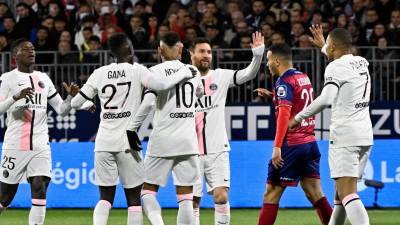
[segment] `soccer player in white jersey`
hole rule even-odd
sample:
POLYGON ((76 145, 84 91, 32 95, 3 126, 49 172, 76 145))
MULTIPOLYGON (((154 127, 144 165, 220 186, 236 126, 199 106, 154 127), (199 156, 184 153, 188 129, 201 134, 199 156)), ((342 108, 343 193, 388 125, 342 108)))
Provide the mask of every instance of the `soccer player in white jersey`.
MULTIPOLYGON (((368 62, 364 57, 351 55, 352 39, 351 34, 345 29, 336 28, 329 33, 326 43, 323 48, 323 51, 327 56, 330 62, 325 70, 325 85, 319 97, 314 100, 311 104, 296 115, 289 124, 289 127, 293 127, 301 123, 302 120, 307 118, 320 112, 326 107, 332 105, 332 110, 330 130, 329 161, 331 178, 335 179, 335 204, 332 216, 329 225, 343 225, 347 216, 351 224, 356 225, 369 225, 369 218, 366 210, 361 200, 357 194, 357 179, 361 178, 369 156, 373 142, 373 134, 369 111, 369 106, 371 86, 371 81, 368 66, 368 62)), ((314 38, 314 43, 320 43, 319 47, 325 43, 320 25, 311 27, 314 38)))
POLYGON ((200 200, 203 195, 204 177, 206 181, 207 192, 214 195, 215 219, 215 225, 230 224, 230 207, 228 199, 228 192, 230 185, 230 171, 229 156, 230 146, 228 140, 225 124, 225 107, 228 88, 243 84, 255 78, 260 67, 264 52, 264 38, 260 32, 255 32, 252 36, 252 46, 253 57, 251 63, 245 68, 241 70, 217 69, 210 69, 212 61, 212 53, 210 41, 204 38, 199 38, 194 41, 190 49, 191 55, 192 65, 196 66, 200 72, 205 92, 205 95, 196 103, 196 125, 200 155, 200 176, 198 181, 194 187, 194 215, 195 225, 200 224, 200 200))
POLYGON ((8 122, 3 145, 2 150, 0 173, 0 214, 9 206, 17 191, 19 183, 25 173, 31 186, 32 205, 29 215, 29 225, 41 225, 44 223, 46 210, 46 193, 51 177, 51 156, 49 142, 47 119, 47 106, 49 103, 58 114, 63 116, 68 114, 71 109, 70 101, 72 97, 78 93, 79 89, 77 85, 69 85, 63 84, 65 89, 69 95, 66 100, 63 101, 47 74, 34 70, 35 58, 35 51, 32 43, 24 39, 19 39, 13 43, 12 54, 16 60, 17 68, 9 72, 3 74, 0 79, 0 115, 7 113, 8 122))
MULTIPOLYGON (((198 178, 198 147, 195 126, 195 105, 197 98, 202 96, 203 92, 202 84, 199 76, 192 79, 185 80, 176 85, 175 87, 165 91, 157 91, 151 90, 146 92, 144 99, 137 113, 129 126, 129 130, 136 130, 141 122, 146 117, 152 106, 156 107, 153 122, 154 127, 149 140, 145 161, 145 181, 142 192, 142 198, 144 211, 152 225, 164 225, 161 214, 161 208, 156 198, 159 186, 165 186, 170 172, 172 171, 174 184, 176 187, 176 193, 179 206, 177 221, 177 225, 189 225, 193 224, 193 186, 198 178)), ((170 31, 160 40, 160 46, 158 50, 164 62, 149 69, 160 77, 166 77, 172 80, 178 70, 185 65, 180 61, 183 44, 181 43, 178 34, 170 31)))
POLYGON ((140 151, 132 151, 126 133, 128 123, 130 119, 136 112, 139 106, 144 88, 161 91, 172 87, 183 79, 193 77, 192 72, 183 65, 178 69, 182 69, 170 77, 156 77, 145 67, 137 63, 133 63, 133 48, 131 42, 125 34, 117 34, 110 37, 108 44, 112 54, 117 61, 94 71, 77 96, 72 99, 72 107, 77 108, 81 106, 85 101, 90 100, 96 95, 98 95, 101 103, 101 120, 95 142, 95 162, 96 182, 99 186, 100 194, 100 199, 95 208, 93 216, 93 221, 94 225, 106 225, 108 220, 109 212, 112 206, 119 177, 124 188, 126 198, 128 206, 128 225, 139 225, 143 224, 142 210, 140 198, 140 194, 144 178, 144 171, 142 159, 140 151))

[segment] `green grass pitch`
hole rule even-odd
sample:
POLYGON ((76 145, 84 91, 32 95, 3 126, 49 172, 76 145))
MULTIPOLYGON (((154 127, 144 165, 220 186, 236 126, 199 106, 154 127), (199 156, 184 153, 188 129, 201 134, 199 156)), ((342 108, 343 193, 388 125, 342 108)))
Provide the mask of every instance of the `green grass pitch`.
MULTIPOLYGON (((92 209, 48 209, 46 219, 45 225, 92 225, 92 209)), ((302 209, 281 209, 278 214, 278 218, 275 224, 278 225, 319 225, 320 223, 314 210, 302 209)), ((371 225, 400 225, 400 210, 368 210, 371 221, 371 225)), ((259 210, 255 209, 232 209, 231 216, 231 225, 256 225, 258 216, 259 210)), ((0 225, 20 225, 27 224, 29 209, 8 209, 5 213, 0 216, 0 225)), ((126 225, 126 210, 120 209, 112 209, 109 220, 109 225, 126 225)), ((163 216, 165 225, 175 225, 177 210, 175 209, 163 209, 163 216)), ((210 209, 201 209, 201 225, 214 225, 213 217, 214 211, 210 209)), ((150 225, 146 220, 144 225, 150 225)))

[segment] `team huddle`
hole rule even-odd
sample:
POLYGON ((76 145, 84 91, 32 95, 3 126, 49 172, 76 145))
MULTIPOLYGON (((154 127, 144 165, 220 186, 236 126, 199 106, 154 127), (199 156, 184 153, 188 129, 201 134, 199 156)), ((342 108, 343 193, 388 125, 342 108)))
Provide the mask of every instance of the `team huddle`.
MULTIPOLYGON (((165 186, 171 171, 179 209, 177 217, 177 225, 200 225, 200 205, 205 180, 206 191, 214 197, 215 225, 230 225, 230 207, 228 195, 230 184, 229 142, 225 126, 225 106, 227 93, 230 87, 244 84, 256 77, 265 53, 264 38, 259 31, 253 34, 251 48, 253 55, 251 63, 243 70, 212 69, 212 51, 210 41, 204 38, 197 38, 190 47, 191 65, 182 63, 181 58, 183 46, 177 33, 169 32, 161 39, 157 50, 163 62, 149 69, 138 63, 133 63, 134 55, 133 46, 125 34, 116 34, 110 37, 108 44, 115 62, 95 70, 81 89, 75 84, 62 83, 68 95, 65 101, 61 98, 47 74, 33 70, 35 62, 35 52, 32 44, 26 40, 19 40, 13 43, 12 53, 16 60, 17 68, 0 76, 0 115, 6 113, 8 120, 3 146, 0 171, 0 214, 10 205, 17 191, 19 182, 26 176, 31 187, 32 206, 29 215, 29 225, 44 225, 46 210, 46 193, 51 177, 51 158, 47 122, 47 107, 48 103, 60 116, 67 115, 71 108, 90 111, 96 110, 93 100, 97 95, 101 105, 100 122, 95 142, 94 157, 96 180, 100 193, 100 198, 93 211, 93 225, 107 225, 109 214, 113 204, 118 180, 122 183, 126 198, 128 212, 127 225, 143 225, 143 211, 152 225, 164 225, 161 207, 157 200, 158 188, 165 186), (142 158, 142 149, 137 130, 146 118, 154 111, 152 132, 149 138, 145 159, 142 158)), ((293 68, 291 48, 285 44, 272 45, 267 51, 266 57, 270 75, 278 77, 273 91, 255 89, 261 97, 273 98, 276 118, 276 132, 272 157, 268 167, 268 176, 263 203, 259 218, 259 225, 269 225, 275 223, 279 206, 279 201, 286 187, 300 184, 324 225, 343 225, 347 219, 352 225, 369 225, 368 215, 357 193, 356 184, 363 171, 373 144, 371 124, 368 105, 371 85, 367 62, 364 58, 351 55, 351 36, 345 29, 333 29, 325 42, 321 27, 317 25, 310 28, 314 37, 313 42, 331 61, 325 69, 325 85, 319 97, 314 100, 314 92, 308 75, 293 68), (329 153, 329 163, 331 176, 335 181, 334 209, 332 209, 321 188, 319 173, 320 153, 314 137, 315 115, 328 106, 332 106, 329 153)))

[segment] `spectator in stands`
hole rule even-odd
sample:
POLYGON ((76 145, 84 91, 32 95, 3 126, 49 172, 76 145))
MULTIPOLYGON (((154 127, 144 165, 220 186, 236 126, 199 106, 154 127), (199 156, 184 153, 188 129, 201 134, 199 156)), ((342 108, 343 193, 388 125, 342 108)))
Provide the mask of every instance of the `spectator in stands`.
POLYGON ((315 11, 312 16, 311 21, 310 20, 309 25, 320 24, 323 22, 323 18, 322 13, 321 11, 315 11))
POLYGON ((305 22, 306 21, 310 21, 315 11, 319 10, 315 1, 313 0, 303 0, 304 10, 303 17, 305 22))
POLYGON ((224 40, 223 39, 223 34, 221 34, 219 27, 216 25, 208 25, 206 29, 205 37, 209 39, 212 45, 217 46, 220 48, 227 48, 228 46, 224 40))
POLYGON ((378 15, 375 9, 373 8, 371 8, 366 10, 365 21, 363 27, 363 32, 366 36, 365 37, 367 41, 370 41, 370 38, 373 32, 374 28, 377 23, 379 19, 378 15))
POLYGON ((247 24, 243 14, 241 11, 236 11, 232 13, 230 17, 231 19, 229 26, 226 30, 225 28, 224 41, 229 45, 231 45, 232 40, 237 34, 237 32, 236 27, 237 27, 239 22, 243 22, 247 24))
POLYGON ((207 9, 206 6, 206 1, 204 0, 199 0, 194 4, 196 4, 196 8, 195 19, 198 23, 199 22, 202 20, 203 16, 207 9))
POLYGON ((240 37, 240 51, 234 51, 233 61, 251 61, 252 57, 251 47, 250 45, 252 41, 252 39, 250 35, 244 35, 240 37))
POLYGON ((290 12, 290 19, 291 23, 299 22, 303 22, 303 19, 301 14, 301 10, 299 9, 292 9, 290 12))
POLYGON ((83 29, 86 28, 91 28, 92 30, 93 35, 100 37, 100 30, 95 17, 91 15, 87 15, 82 19, 80 29, 75 35, 75 44, 80 47, 84 42, 83 29))
POLYGON ((92 9, 89 4, 83 3, 84 4, 80 4, 78 10, 76 14, 75 23, 78 24, 87 16, 92 14, 92 9))
POLYGON ((61 1, 51 1, 49 4, 49 9, 48 16, 54 18, 58 16, 65 16, 65 12, 63 6, 60 2, 61 1))
POLYGON ((158 26, 159 26, 158 19, 156 15, 153 14, 149 16, 148 21, 148 25, 147 23, 149 38, 149 43, 151 43, 156 40, 157 36, 158 26))
POLYGON ((38 20, 41 20, 49 15, 49 6, 50 0, 38 0, 38 8, 36 13, 37 15, 38 20))
POLYGON ((255 31, 260 30, 261 27, 261 23, 265 20, 266 14, 265 9, 265 5, 263 1, 261 0, 253 0, 252 5, 251 3, 252 12, 253 13, 249 14, 246 18, 247 23, 252 30, 251 32, 255 31))
MULTIPOLYGON (((143 26, 143 22, 141 17, 136 15, 135 15, 131 17, 130 22, 130 26, 128 32, 127 31, 129 39, 130 38, 135 49, 148 49, 148 38, 146 29, 143 26)), ((136 52, 136 55, 139 59, 139 61, 145 61, 147 58, 148 54, 146 53, 140 52, 136 52)))
POLYGON ((77 53, 73 52, 71 52, 71 43, 67 41, 60 41, 58 45, 58 54, 57 63, 60 64, 78 64, 79 62, 78 56, 77 53))
POLYGON ((59 39, 58 35, 59 35, 54 28, 54 18, 50 17, 46 17, 42 22, 41 25, 47 28, 48 28, 49 32, 49 42, 53 43, 57 43, 58 38, 59 39))
POLYGON ((267 47, 267 45, 271 38, 273 33, 275 32, 274 28, 271 24, 264 22, 261 26, 261 30, 262 34, 264 37, 265 44, 267 47))
MULTIPOLYGON (((270 7, 270 11, 274 13, 276 17, 279 21, 281 9, 282 10, 292 11, 290 12, 292 13, 295 11, 299 13, 299 18, 302 16, 300 14, 301 6, 298 2, 294 2, 289 0, 280 0, 282 1, 278 1, 275 3, 270 7)), ((294 17, 298 18, 297 17, 296 14, 294 17)), ((300 21, 300 19, 298 20, 295 22, 300 21)))
POLYGON ((101 58, 101 53, 98 51, 102 49, 102 46, 100 40, 97 36, 93 36, 91 37, 90 37, 88 42, 89 48, 89 50, 85 52, 84 51, 84 56, 82 62, 85 63, 99 63, 101 58))
MULTIPOLYGON (((281 10, 280 16, 279 18, 279 22, 277 23, 277 27, 281 33, 282 32, 284 34, 286 39, 290 39, 292 27, 291 29, 291 15, 289 11, 287 10, 281 10)), ((293 21, 293 23, 301 23, 298 21, 293 21)))
POLYGON ((188 27, 186 28, 185 29, 185 37, 184 44, 185 48, 189 49, 189 48, 194 40, 195 39, 196 39, 198 35, 197 36, 197 32, 195 28, 193 27, 188 27))
POLYGON ((384 24, 389 24, 390 22, 390 16, 391 16, 389 12, 394 9, 396 8, 396 2, 393 0, 378 0, 380 1, 375 1, 375 5, 374 8, 376 9, 381 22, 384 24))
POLYGON ((177 32, 180 37, 182 41, 184 38, 184 34, 183 21, 178 20, 178 18, 177 14, 173 13, 172 13, 168 16, 168 20, 169 30, 172 31, 177 32))
MULTIPOLYGON (((310 41, 311 36, 310 36, 306 34, 302 34, 298 39, 295 46, 299 48, 293 51, 293 60, 295 61, 299 61, 312 60, 312 52, 309 48, 313 47, 312 43, 310 41), (302 49, 305 48, 307 49, 302 49)), ((299 63, 300 65, 299 64, 300 67, 306 64, 304 63, 299 63)), ((300 69, 302 68, 297 68, 300 69)))
POLYGON ((203 16, 199 25, 200 29, 201 29, 202 33, 206 33, 207 26, 217 26, 218 22, 218 19, 210 12, 206 11, 203 16))
POLYGON ((362 21, 364 14, 365 9, 363 0, 351 0, 353 1, 349 1, 349 2, 345 7, 345 11, 348 16, 352 16, 354 20, 359 22, 362 21))
POLYGON ((400 9, 395 9, 391 12, 390 23, 388 27, 390 29, 388 29, 390 37, 389 45, 399 45, 400 41, 400 9))
POLYGON ((383 37, 387 38, 386 30, 385 26, 381 23, 377 23, 374 27, 374 28, 368 43, 371 46, 377 46, 378 44, 378 40, 383 37))
POLYGON ((67 20, 65 18, 61 17, 58 17, 54 18, 54 28, 56 32, 58 35, 58 37, 61 33, 63 31, 67 29, 67 20))
POLYGON ((10 10, 8 6, 7 1, 1 0, 0 3, 0 32, 3 32, 4 30, 3 21, 4 17, 9 16, 7 17, 13 16, 11 11, 10 10))
POLYGON ((249 27, 245 21, 241 22, 239 22, 235 28, 236 30, 236 34, 234 38, 231 41, 230 47, 233 48, 240 48, 240 44, 241 42, 240 40, 242 36, 248 36, 251 32, 249 31, 249 27))
POLYGON ((297 45, 298 40, 300 36, 304 34, 305 30, 303 24, 299 22, 296 22, 292 24, 291 35, 291 45, 297 45))
POLYGON ((11 16, 6 16, 3 18, 3 22, 4 32, 9 43, 10 43, 19 38, 19 37, 16 32, 15 27, 16 24, 14 18, 11 16))
POLYGON ((335 27, 340 28, 346 28, 348 23, 347 16, 344 12, 341 12, 337 14, 335 18, 336 23, 335 27))
POLYGON ((3 52, 10 51, 10 48, 9 43, 5 34, 4 33, 0 33, 0 52, 3 52))
MULTIPOLYGON (((103 21, 108 19, 103 17, 109 17, 110 22, 115 25, 117 25, 118 21, 118 19, 116 15, 116 12, 112 4, 112 1, 110 0, 103 0, 101 1, 101 5, 99 21, 103 21)), ((100 22, 99 24, 101 29, 103 29, 105 30, 108 25, 109 27, 109 24, 102 23, 100 22)))
POLYGON ((49 29, 43 26, 40 26, 37 30, 36 36, 36 41, 34 44, 35 51, 37 51, 37 55, 36 62, 38 64, 50 64, 54 63, 54 55, 51 53, 39 53, 42 51, 46 51, 46 52, 55 50, 54 45, 54 43, 50 43, 49 40, 49 29))
MULTIPOLYGON (((117 19, 117 25, 121 28, 126 31, 129 30, 129 22, 131 18, 134 14, 134 7, 131 1, 127 0, 123 0, 120 7, 117 11, 116 13, 117 19)), ((140 15, 135 14, 138 16, 140 15)))
POLYGON ((281 43, 285 43, 286 42, 285 39, 284 35, 280 32, 276 32, 272 34, 270 41, 269 46, 272 45, 281 43))
POLYGON ((120 28, 113 24, 110 24, 110 25, 106 27, 104 31, 101 32, 101 42, 104 49, 107 49, 108 45, 107 44, 108 39, 114 34, 123 31, 120 28))
POLYGON ((226 19, 229 26, 232 27, 233 25, 233 14, 239 12, 241 13, 241 7, 240 7, 238 2, 233 0, 229 0, 226 4, 226 11, 227 15, 226 19))
POLYGON ((65 41, 67 41, 71 43, 71 51, 79 51, 79 49, 73 42, 72 37, 70 32, 66 30, 65 30, 63 31, 62 31, 60 35, 59 40, 58 42, 65 41))
POLYGON ((362 32, 361 28, 357 22, 353 20, 350 20, 348 24, 347 29, 352 35, 353 46, 354 45, 359 46, 363 46, 367 45, 367 39, 366 41, 365 36, 362 32))
POLYGON ((37 25, 37 21, 36 17, 32 12, 31 14, 29 6, 25 3, 21 2, 16 5, 17 19, 16 18, 17 23, 15 27, 16 32, 19 38, 25 38, 29 39, 31 30, 37 25))

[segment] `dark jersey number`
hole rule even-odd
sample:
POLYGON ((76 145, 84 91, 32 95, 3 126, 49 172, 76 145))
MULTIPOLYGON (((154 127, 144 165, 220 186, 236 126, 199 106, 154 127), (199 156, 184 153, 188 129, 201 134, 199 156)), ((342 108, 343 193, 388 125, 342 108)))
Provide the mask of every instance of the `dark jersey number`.
POLYGON ((177 108, 181 108, 181 105, 182 103, 184 107, 189 108, 193 105, 194 98, 193 96, 194 90, 194 86, 193 84, 189 82, 186 82, 181 85, 179 84, 176 85, 176 106, 177 108), (187 87, 190 89, 190 100, 189 102, 186 98, 186 91, 185 91, 187 87))
POLYGON ((3 156, 3 162, 1 166, 6 169, 13 170, 15 167, 15 162, 14 162, 16 158, 12 157, 3 156))
POLYGON ((112 92, 109 98, 105 103, 104 105, 104 109, 118 109, 118 106, 109 106, 110 103, 114 97, 117 91, 117 88, 119 86, 124 86, 126 85, 128 87, 127 90, 125 97, 122 103, 121 107, 123 107, 129 95, 131 87, 131 82, 125 82, 121 83, 117 83, 117 87, 116 86, 112 84, 108 84, 104 86, 103 87, 101 90, 103 94, 106 92, 107 88, 110 89, 111 89, 112 92))

